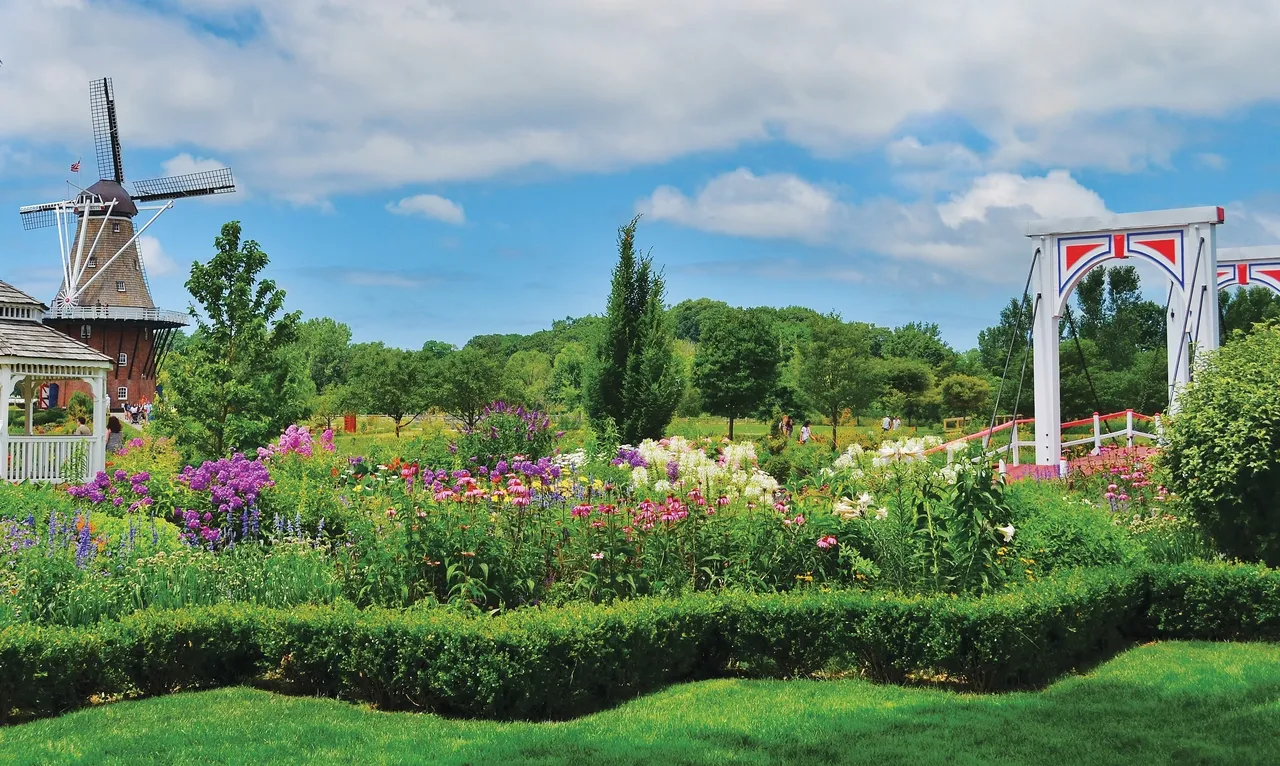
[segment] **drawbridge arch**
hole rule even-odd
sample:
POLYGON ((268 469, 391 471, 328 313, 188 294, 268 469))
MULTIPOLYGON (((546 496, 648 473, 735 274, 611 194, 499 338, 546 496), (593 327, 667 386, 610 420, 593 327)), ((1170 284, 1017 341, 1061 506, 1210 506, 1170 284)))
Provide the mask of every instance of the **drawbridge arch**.
POLYGON ((1176 411, 1178 390, 1190 380, 1192 352, 1198 357, 1219 346, 1218 289, 1221 277, 1215 229, 1226 221, 1223 207, 1201 207, 1073 219, 1036 221, 1029 224, 1025 233, 1034 243, 1031 285, 1036 463, 1057 466, 1062 460, 1059 328, 1071 292, 1090 269, 1109 261, 1136 258, 1153 262, 1168 279, 1169 311, 1166 315, 1170 412, 1176 411))

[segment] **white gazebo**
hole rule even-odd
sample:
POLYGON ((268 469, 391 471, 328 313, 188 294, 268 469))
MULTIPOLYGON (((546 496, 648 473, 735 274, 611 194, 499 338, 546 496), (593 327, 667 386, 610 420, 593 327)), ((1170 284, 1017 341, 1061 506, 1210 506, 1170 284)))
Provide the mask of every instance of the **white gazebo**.
POLYGON ((80 482, 105 468, 107 411, 106 376, 114 364, 109 357, 42 323, 48 306, 0 280, 0 389, 4 406, 0 408, 0 453, 4 458, 0 476, 6 481, 80 482), (40 384, 50 381, 84 380, 89 386, 94 404, 91 436, 42 436, 34 434, 32 424, 35 401, 40 384), (10 398, 17 386, 26 411, 24 434, 9 435, 10 398), (82 449, 85 476, 65 475, 82 449))

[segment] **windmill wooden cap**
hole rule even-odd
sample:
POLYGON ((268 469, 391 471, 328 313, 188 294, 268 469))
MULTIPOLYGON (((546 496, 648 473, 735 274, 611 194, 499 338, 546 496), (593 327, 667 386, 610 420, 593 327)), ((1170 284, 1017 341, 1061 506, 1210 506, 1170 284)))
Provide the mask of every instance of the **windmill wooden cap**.
POLYGON ((116 204, 112 211, 112 216, 125 216, 132 217, 137 215, 138 210, 130 195, 120 184, 108 179, 98 181, 89 187, 86 192, 100 197, 105 204, 115 200, 116 204))

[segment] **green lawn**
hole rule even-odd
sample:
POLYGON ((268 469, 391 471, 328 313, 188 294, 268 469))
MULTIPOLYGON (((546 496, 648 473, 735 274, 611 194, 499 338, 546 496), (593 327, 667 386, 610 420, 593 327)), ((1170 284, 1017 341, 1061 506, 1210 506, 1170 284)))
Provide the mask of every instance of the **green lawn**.
POLYGON ((423 714, 377 712, 335 701, 279 696, 245 687, 104 706, 0 730, 0 763, 502 763, 637 764, 722 763, 910 763, 914 766, 937 763, 1116 764, 1181 763, 1274 764, 1280 756, 1280 644, 1166 643, 1129 651, 1085 676, 1066 679, 1044 691, 984 696, 874 685, 863 681, 713 681, 676 686, 613 710, 565 723, 543 724, 456 721, 423 714))

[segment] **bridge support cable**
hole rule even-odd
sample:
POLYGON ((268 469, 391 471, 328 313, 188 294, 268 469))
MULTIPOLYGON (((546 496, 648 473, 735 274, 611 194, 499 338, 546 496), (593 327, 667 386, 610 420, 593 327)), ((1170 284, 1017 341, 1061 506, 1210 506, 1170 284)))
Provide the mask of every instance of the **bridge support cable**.
MULTIPOLYGON (((1014 331, 1010 336, 1009 344, 1000 383, 995 400, 993 410, 988 429, 995 427, 1004 386, 1007 379, 1009 368, 1016 343, 1021 336, 1021 322, 1024 309, 1028 302, 1030 286, 1041 251, 1038 247, 1034 253, 1025 284, 1024 291, 1019 302, 1014 331)), ((1034 325, 1034 307, 1031 320, 1028 325, 1028 337, 1024 347, 1023 373, 1026 365, 1025 351, 1030 345, 1030 335, 1031 329, 1034 325)), ((1016 421, 1017 414, 1015 406, 1014 417, 1016 421)), ((1040 300, 1037 295, 1037 305, 1040 300)))
MULTIPOLYGON (((1013 411, 1013 416, 1014 428, 1011 434, 1016 431, 1016 427, 1021 394, 1024 386, 1026 367, 1031 354, 1024 354, 1019 380, 1019 384, 1015 396, 1013 411)), ((1026 344, 1028 348, 1032 341, 1032 336, 1034 332, 1034 322, 1042 297, 1038 294, 1031 310, 1031 320, 1028 327, 1026 339, 1026 344)), ((1011 441, 1010 450, 1015 449, 1011 441)))
POLYGON ((1095 412, 1102 412, 1102 408, 1100 404, 1100 400, 1098 396, 1087 365, 1073 317, 1073 312, 1068 304, 1065 309, 1065 317, 1073 338, 1075 347, 1095 405, 1095 412))

